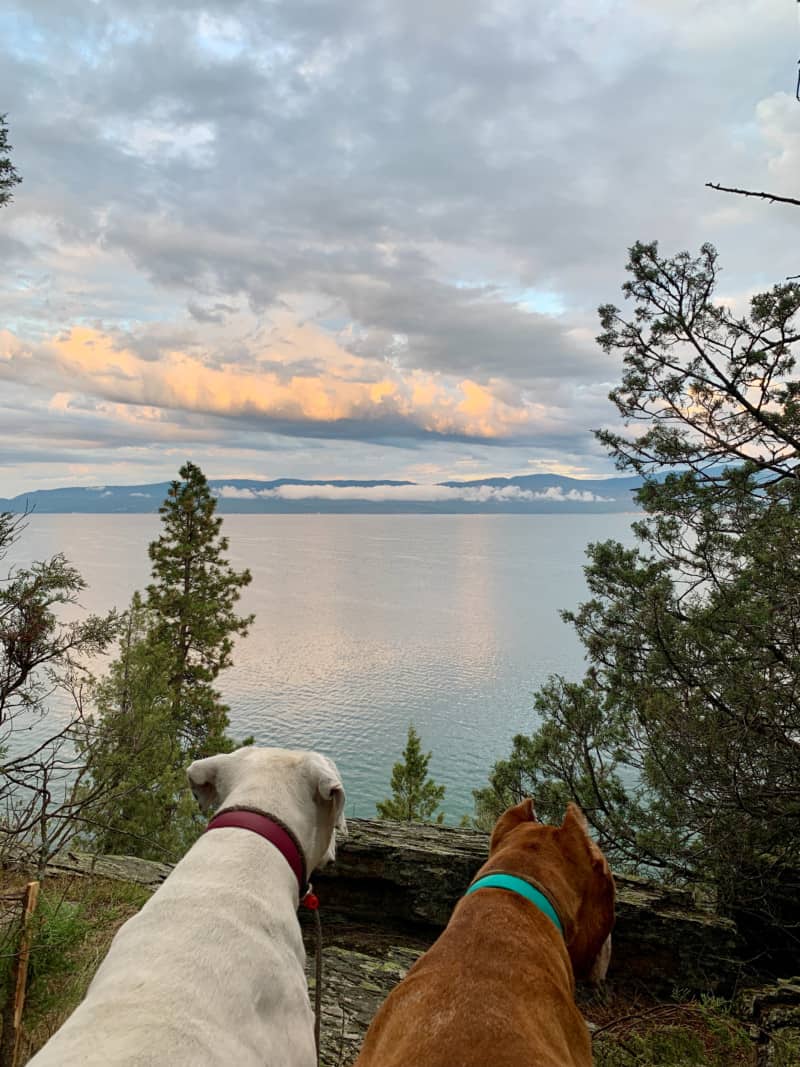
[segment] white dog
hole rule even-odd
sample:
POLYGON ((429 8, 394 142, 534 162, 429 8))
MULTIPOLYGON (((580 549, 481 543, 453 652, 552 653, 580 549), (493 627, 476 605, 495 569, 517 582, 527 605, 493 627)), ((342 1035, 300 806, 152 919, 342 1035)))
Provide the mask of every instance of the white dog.
MULTIPOLYGON (((318 753, 275 749, 246 748, 196 761, 187 770, 191 787, 202 807, 265 813, 283 825, 283 842, 268 843, 251 814, 242 817, 255 827, 226 826, 204 833, 140 912, 119 929, 80 1006, 30 1063, 32 1067, 153 1067, 313 1067, 316 1061, 313 1018, 304 973, 305 955, 296 911, 300 896, 301 866, 311 870, 335 856, 335 829, 345 830, 343 787, 334 763, 318 753), (293 835, 302 853, 280 849, 293 835)), ((235 823, 237 814, 220 816, 235 823)))

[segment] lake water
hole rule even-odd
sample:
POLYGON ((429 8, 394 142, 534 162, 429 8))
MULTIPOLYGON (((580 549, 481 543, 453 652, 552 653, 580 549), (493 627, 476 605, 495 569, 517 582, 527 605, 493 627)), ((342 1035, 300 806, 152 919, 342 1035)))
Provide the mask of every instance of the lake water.
MULTIPOLYGON (((234 667, 220 676, 220 687, 230 707, 234 735, 254 734, 258 744, 315 748, 334 757, 346 783, 348 815, 373 816, 375 802, 388 794, 392 764, 400 757, 410 721, 418 728, 426 751, 433 750, 430 773, 447 788, 444 806, 449 822, 472 810, 471 790, 484 784, 493 761, 508 754, 513 734, 534 728, 533 693, 554 671, 577 679, 583 672, 582 646, 557 611, 575 606, 587 595, 582 572, 586 543, 611 537, 629 543, 632 515, 500 515, 502 516, 230 515, 223 520, 233 566, 250 568, 254 579, 242 597, 241 610, 257 614, 249 636, 236 645, 234 667)), ((160 520, 154 515, 33 515, 12 559, 23 563, 63 551, 89 582, 82 605, 94 611, 126 606, 134 589, 144 587, 149 577, 148 543, 157 535, 160 520)))

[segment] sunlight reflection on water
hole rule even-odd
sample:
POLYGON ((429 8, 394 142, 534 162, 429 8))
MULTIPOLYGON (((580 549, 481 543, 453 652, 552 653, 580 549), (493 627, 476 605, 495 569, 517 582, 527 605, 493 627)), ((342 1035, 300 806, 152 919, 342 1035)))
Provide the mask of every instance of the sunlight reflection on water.
MULTIPOLYGON (((376 800, 386 795, 393 762, 399 758, 409 722, 414 721, 426 750, 432 750, 431 774, 447 787, 445 809, 450 820, 472 810, 471 790, 483 784, 494 760, 507 754, 514 734, 533 727, 532 694, 552 671, 578 678, 583 669, 581 645, 557 613, 586 597, 582 571, 586 543, 611 537, 630 542, 629 514, 504 516, 228 515, 223 522, 234 567, 249 566, 254 578, 241 600, 241 611, 257 613, 251 633, 234 650, 235 666, 220 678, 236 735, 254 734, 259 744, 318 748, 334 757, 346 782, 349 815, 372 816, 376 800)), ((33 515, 13 560, 21 563, 62 550, 89 582, 83 607, 96 611, 125 606, 135 588, 143 588, 149 577, 147 545, 159 529, 157 515, 33 515)))

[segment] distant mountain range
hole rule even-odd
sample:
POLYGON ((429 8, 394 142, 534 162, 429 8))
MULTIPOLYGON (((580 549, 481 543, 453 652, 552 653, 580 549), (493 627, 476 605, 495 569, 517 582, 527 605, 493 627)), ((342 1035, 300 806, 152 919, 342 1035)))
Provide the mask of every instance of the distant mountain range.
MULTIPOLYGON (((516 477, 444 482, 433 485, 422 485, 408 481, 377 480, 373 481, 280 479, 269 481, 246 479, 209 479, 209 483, 218 500, 220 513, 431 513, 435 514, 526 513, 592 513, 632 511, 636 506, 633 493, 642 483, 638 477, 579 480, 553 474, 536 474, 516 477)), ((155 512, 167 494, 169 482, 142 485, 63 488, 33 491, 0 501, 0 511, 14 512, 108 514, 155 512)))

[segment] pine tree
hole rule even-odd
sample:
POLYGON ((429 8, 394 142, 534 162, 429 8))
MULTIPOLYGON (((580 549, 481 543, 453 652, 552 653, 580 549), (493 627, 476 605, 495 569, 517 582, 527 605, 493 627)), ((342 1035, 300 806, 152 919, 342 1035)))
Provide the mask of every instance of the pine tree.
POLYGON ((251 582, 250 571, 235 572, 223 555, 228 549, 228 539, 221 535, 222 518, 216 515, 216 501, 200 468, 188 461, 180 470, 180 481, 172 481, 166 500, 160 508, 164 532, 149 547, 153 581, 147 588, 147 607, 154 620, 151 640, 168 651, 170 663, 168 683, 172 716, 184 755, 191 760, 233 747, 225 732, 229 724, 228 710, 213 684, 220 672, 232 664, 233 637, 245 635, 254 616, 239 617, 234 610, 242 588, 251 582))
POLYGON ((10 157, 11 146, 8 142, 8 131, 5 113, 0 118, 0 207, 12 201, 12 190, 14 186, 22 181, 13 164, 10 157))
MULTIPOLYGON (((87 665, 104 652, 116 637, 119 620, 116 613, 74 619, 74 611, 80 604, 87 583, 62 555, 13 569, 0 580, 0 822, 0 844, 25 849, 32 864, 41 872, 49 859, 72 835, 83 806, 70 795, 72 784, 83 768, 73 749, 74 735, 84 727, 82 696, 93 680, 87 665), (65 608, 74 620, 65 617, 65 608)), ((0 563, 25 530, 26 516, 0 512, 0 563)))
POLYGON ((622 384, 610 394, 628 429, 597 434, 621 468, 645 478, 637 497, 644 514, 634 525, 635 548, 611 541, 590 545, 586 573, 590 599, 564 616, 584 643, 589 667, 582 681, 553 676, 537 695, 535 732, 515 737, 511 757, 496 764, 488 787, 476 793, 479 819, 485 822, 523 795, 534 795, 543 818, 559 816, 567 799, 578 800, 613 864, 713 889, 720 904, 756 930, 766 920, 797 938, 800 855, 800 390, 794 355, 800 340, 800 284, 781 284, 751 298, 749 315, 713 298, 719 268, 713 247, 665 258, 654 243, 633 245, 624 292, 636 305, 628 317, 611 304, 601 308, 601 347, 624 357, 622 384))
POLYGON ((185 780, 185 767, 191 760, 236 747, 228 734, 228 709, 213 684, 221 671, 232 664, 233 637, 245 634, 254 616, 241 617, 234 612, 241 588, 251 581, 249 571, 235 572, 223 554, 229 549, 206 478, 197 466, 189 462, 180 469, 180 480, 173 481, 160 511, 164 531, 149 547, 153 578, 144 600, 137 592, 125 617, 118 657, 94 695, 98 713, 85 732, 82 745, 89 768, 86 789, 102 792, 89 827, 94 850, 127 853, 157 859, 176 857, 191 844, 203 827, 185 780))
POLYGON ((422 754, 421 740, 412 723, 408 731, 407 741, 402 760, 394 764, 391 779, 392 797, 377 803, 377 811, 380 818, 408 822, 435 822, 441 825, 445 814, 441 812, 433 818, 435 812, 444 798, 446 787, 438 785, 428 777, 428 768, 432 753, 422 754))
POLYGON ((89 789, 101 791, 87 821, 86 840, 96 852, 110 854, 132 854, 161 861, 177 858, 193 842, 203 825, 185 785, 185 759, 172 723, 169 682, 170 666, 168 651, 152 639, 149 613, 137 591, 123 619, 118 656, 95 692, 96 717, 91 721, 80 745, 90 773, 89 789))

